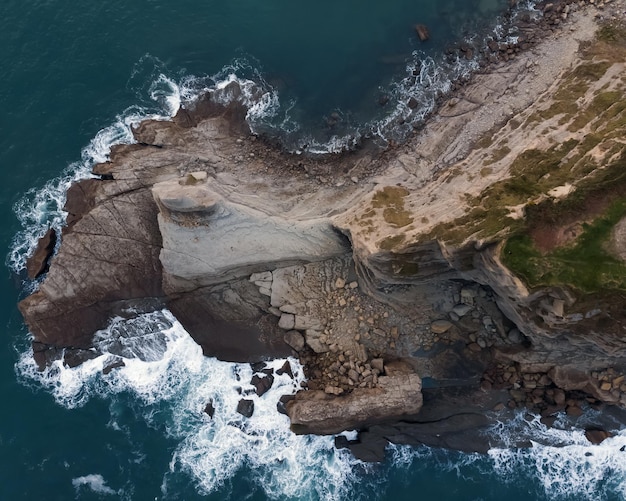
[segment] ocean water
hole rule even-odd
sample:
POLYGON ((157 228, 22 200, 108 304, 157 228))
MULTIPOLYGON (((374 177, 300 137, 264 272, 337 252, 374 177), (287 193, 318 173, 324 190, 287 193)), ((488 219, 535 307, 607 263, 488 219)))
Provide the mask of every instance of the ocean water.
MULTIPOLYGON (((480 45, 486 35, 503 35, 500 18, 509 0, 433 0, 280 2, 276 1, 149 0, 70 3, 57 0, 4 1, 0 6, 0 169, 0 243, 7 262, 0 294, 3 334, 0 345, 0 500, 53 500, 334 499, 429 500, 626 499, 625 434, 591 447, 582 433, 550 430, 523 415, 490 431, 505 438, 521 431, 534 437, 531 450, 493 450, 487 455, 474 455, 427 448, 390 447, 386 463, 368 466, 333 448, 333 438, 291 435, 287 418, 275 412, 278 396, 296 391, 304 378, 296 360, 290 360, 296 377, 277 376, 273 388, 261 398, 250 394, 251 367, 206 358, 167 310, 129 321, 115 320, 98 337, 104 355, 73 370, 56 364, 44 372, 36 372, 29 349, 29 336, 15 305, 38 285, 24 280, 24 261, 37 238, 50 226, 62 226, 64 193, 72 179, 87 177, 93 163, 105 160, 111 144, 132 141, 129 126, 149 116, 166 119, 204 90, 238 79, 250 104, 249 121, 255 131, 280 138, 287 148, 329 151, 352 145, 365 135, 381 142, 405 138, 433 107, 437 95, 450 89, 450 80, 469 74, 477 63, 445 55, 446 48, 461 41, 480 45), (255 415, 244 421, 234 410, 242 393, 255 401, 255 415), (427 44, 420 43, 411 27, 416 23, 428 24, 432 37, 427 44), (125 365, 104 376, 101 369, 122 357, 125 365), (216 406, 213 420, 202 412, 209 400, 216 406), (413 109, 406 105, 411 97, 419 104, 413 109)), ((274 370, 285 361, 270 362, 274 370)))

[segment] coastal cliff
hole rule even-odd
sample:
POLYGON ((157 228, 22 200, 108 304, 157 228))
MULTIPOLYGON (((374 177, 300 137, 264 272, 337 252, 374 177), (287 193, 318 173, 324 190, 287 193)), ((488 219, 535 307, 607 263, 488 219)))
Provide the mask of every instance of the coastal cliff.
MULTIPOLYGON (((527 407, 548 419, 562 410, 574 419, 590 406, 605 409, 607 416, 626 406, 625 223, 626 33, 618 19, 596 22, 594 9, 575 10, 568 1, 544 7, 547 16, 556 11, 566 28, 480 74, 441 105, 435 116, 408 143, 381 151, 371 148, 320 157, 283 153, 249 133, 236 84, 210 92, 169 121, 144 121, 134 130, 136 144, 114 147, 108 162, 94 166, 94 178, 76 183, 67 194, 67 224, 40 288, 18 305, 34 337, 33 352, 41 367, 62 356, 69 365, 96 355, 92 336, 115 316, 128 316, 166 306, 208 355, 239 362, 256 362, 272 357, 297 355, 307 370, 308 388, 283 404, 296 433, 332 434, 355 428, 364 431, 357 443, 346 443, 360 458, 377 458, 387 441, 485 451, 490 445, 480 431, 516 408, 527 407), (233 97, 229 106, 218 104, 227 92, 233 97)), ((41 264, 54 246, 44 242, 34 259, 41 264)))

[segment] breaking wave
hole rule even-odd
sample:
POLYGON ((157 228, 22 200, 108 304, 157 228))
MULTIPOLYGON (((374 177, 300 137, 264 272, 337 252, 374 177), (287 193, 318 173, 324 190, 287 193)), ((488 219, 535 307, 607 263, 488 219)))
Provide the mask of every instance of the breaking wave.
MULTIPOLYGON (((98 333, 95 349, 103 354, 72 369, 58 361, 42 372, 37 371, 31 353, 24 353, 17 366, 19 374, 28 385, 34 383, 48 389, 58 403, 68 408, 83 406, 92 398, 115 399, 123 394, 130 395, 137 415, 153 426, 163 428, 168 436, 178 441, 162 484, 163 495, 167 497, 171 476, 183 472, 192 478, 201 494, 208 494, 221 488, 243 468, 249 468, 257 483, 269 498, 322 499, 345 499, 351 487, 368 468, 345 451, 334 449, 333 437, 299 436, 291 432, 288 418, 277 411, 277 403, 281 396, 295 393, 304 380, 302 368, 295 359, 267 361, 265 368, 273 372, 274 381, 270 391, 259 397, 250 383, 253 373, 249 364, 225 363, 206 356, 168 310, 138 316, 132 321, 117 319, 105 330, 98 333), (242 397, 254 403, 254 413, 249 419, 236 412, 242 397), (294 375, 276 373, 287 360, 294 375), (204 410, 209 402, 215 410, 211 418, 204 410)), ((100 475, 90 475, 73 480, 75 488, 86 487, 103 494, 113 494, 100 475)))
POLYGON ((519 480, 520 473, 539 484, 539 490, 548 499, 583 499, 587 500, 616 499, 626 499, 626 431, 621 432, 597 445, 593 445, 587 440, 583 429, 567 429, 564 422, 557 420, 552 428, 541 423, 540 416, 528 416, 520 413, 510 423, 500 423, 491 432, 501 438, 513 442, 519 436, 530 440, 532 446, 528 448, 493 448, 488 453, 495 472, 508 482, 519 480))
POLYGON ((72 483, 76 491, 78 492, 82 489, 88 489, 97 494, 106 495, 117 495, 121 493, 114 490, 107 485, 102 475, 98 474, 92 474, 83 476, 72 479, 72 483))

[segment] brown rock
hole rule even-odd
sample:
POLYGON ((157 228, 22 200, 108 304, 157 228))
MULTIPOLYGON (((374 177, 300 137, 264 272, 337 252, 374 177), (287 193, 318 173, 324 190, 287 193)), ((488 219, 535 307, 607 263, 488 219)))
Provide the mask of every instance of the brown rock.
POLYGON ((292 424, 292 428, 296 433, 335 434, 348 429, 359 429, 378 423, 410 418, 417 415, 422 405, 421 380, 415 373, 396 376, 387 376, 379 378, 379 385, 375 388, 354 388, 351 393, 337 397, 328 395, 321 391, 302 391, 297 393, 295 399, 287 403, 286 408, 292 424))
POLYGON ((565 393, 562 389, 558 388, 560 389, 555 389, 554 392, 553 397, 555 404, 560 406, 564 405, 566 401, 566 397, 565 393))
POLYGON ((613 436, 613 434, 604 430, 598 429, 588 429, 585 431, 585 435, 588 441, 595 445, 602 443, 604 440, 613 436))
POLYGON ((575 405, 571 405, 567 407, 566 412, 568 416, 575 417, 580 417, 583 413, 582 409, 579 406, 575 405))
POLYGON ((430 38, 430 34, 428 29, 426 25, 422 24, 416 24, 415 26, 415 30, 419 38, 422 42, 426 41, 430 38))
POLYGON ((431 325, 431 331, 436 334, 442 334, 448 331, 453 325, 452 323, 446 320, 436 320, 438 321, 434 321, 431 325))
POLYGON ((384 373, 384 362, 382 358, 376 358, 371 360, 370 364, 371 364, 372 369, 376 369, 379 371, 379 375, 384 373))
POLYGON ((251 380, 251 384, 255 387, 255 392, 260 396, 264 395, 271 387, 275 378, 271 375, 266 375, 263 377, 258 374, 254 374, 251 380))
POLYGON ((29 257, 26 263, 27 272, 29 279, 33 280, 37 278, 47 271, 49 260, 51 257, 55 247, 57 239, 56 231, 51 227, 39 240, 33 255, 29 257))
POLYGON ((290 378, 294 378, 293 373, 291 365, 289 361, 285 361, 283 365, 277 371, 276 369, 276 374, 280 376, 280 375, 287 374, 290 378))

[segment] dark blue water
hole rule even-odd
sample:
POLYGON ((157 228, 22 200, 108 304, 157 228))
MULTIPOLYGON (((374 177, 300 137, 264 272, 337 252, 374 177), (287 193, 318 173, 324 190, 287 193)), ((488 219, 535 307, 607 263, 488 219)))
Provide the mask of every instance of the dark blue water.
MULTIPOLYGON (((0 348, 0 500, 130 499, 134 500, 253 499, 511 499, 623 499, 626 477, 619 450, 626 438, 617 437, 591 452, 581 435, 559 436, 571 445, 561 450, 542 446, 530 451, 475 456, 428 449, 393 448, 384 465, 364 466, 332 448, 332 439, 292 436, 283 418, 271 411, 277 394, 267 393, 250 425, 238 423, 233 410, 238 373, 244 378, 246 369, 203 358, 178 326, 156 326, 150 317, 127 328, 129 332, 155 331, 146 361, 127 361, 127 367, 106 378, 100 374, 102 359, 76 371, 59 367, 40 375, 30 366, 28 334, 15 305, 32 284, 24 283, 20 269, 32 240, 50 224, 61 224, 62 178, 85 175, 93 161, 102 160, 112 142, 129 140, 128 123, 148 114, 169 115, 180 101, 232 74, 252 82, 266 93, 266 103, 251 119, 258 130, 282 137, 287 144, 341 145, 360 135, 403 136, 432 106, 437 93, 446 90, 450 79, 472 69, 471 61, 444 61, 443 50, 460 39, 493 30, 509 0, 399 0, 388 2, 320 0, 316 2, 160 0, 82 2, 4 0, 0 6, 0 169, 0 249, 9 256, 0 297, 4 333, 0 348), (209 396, 222 403, 216 422, 209 422, 200 411, 209 396), (417 22, 429 25, 433 39, 421 44, 411 27, 417 22), (418 99, 420 106, 412 112, 405 107, 409 96, 418 99), (342 121, 330 128, 326 119, 336 112, 342 121), (381 95, 390 99, 381 107, 381 95)), ((534 422, 535 434, 549 442, 551 434, 534 422)))

